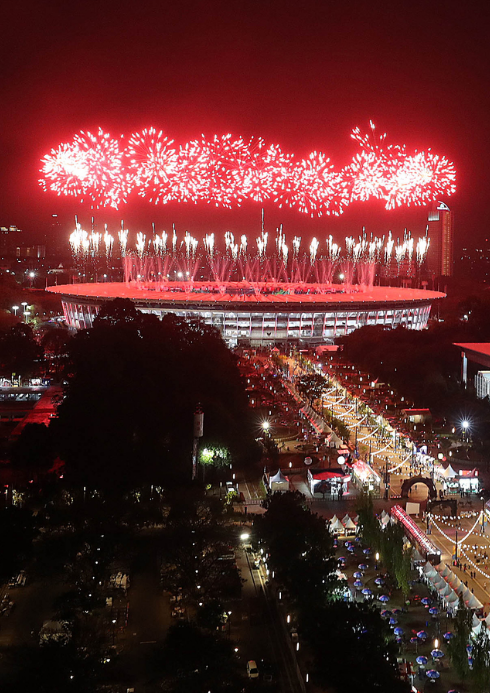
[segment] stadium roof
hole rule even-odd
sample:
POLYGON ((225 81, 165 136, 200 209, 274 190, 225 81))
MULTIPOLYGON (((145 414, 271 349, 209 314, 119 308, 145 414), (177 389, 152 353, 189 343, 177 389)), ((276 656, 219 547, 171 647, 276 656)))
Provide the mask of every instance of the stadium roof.
MULTIPOLYGON (((243 289, 248 288, 250 293, 231 292, 222 294, 217 283, 214 291, 207 290, 213 285, 209 282, 193 284, 194 290, 190 290, 189 283, 171 282, 171 290, 165 291, 152 290, 121 282, 119 283, 86 283, 54 286, 47 288, 48 291, 85 300, 89 299, 110 300, 117 297, 128 298, 136 302, 157 302, 188 303, 214 305, 231 303, 304 305, 332 303, 353 304, 368 303, 427 302, 446 297, 444 293, 415 289, 407 289, 395 287, 370 287, 363 291, 342 292, 337 289, 330 292, 318 293, 280 293, 292 286, 278 283, 275 287, 279 293, 272 292, 266 293, 253 291, 253 285, 242 285, 243 289)), ((301 291, 318 291, 318 284, 296 284, 296 288, 301 291)), ((239 283, 228 283, 224 285, 236 289, 239 283)))

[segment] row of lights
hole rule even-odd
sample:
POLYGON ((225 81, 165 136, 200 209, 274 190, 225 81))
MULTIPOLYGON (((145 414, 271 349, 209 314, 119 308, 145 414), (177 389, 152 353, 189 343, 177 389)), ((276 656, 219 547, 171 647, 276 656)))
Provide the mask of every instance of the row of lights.
MULTIPOLYGON (((28 302, 22 302, 21 305, 23 308, 23 314, 26 322, 29 315, 30 315, 30 311, 27 310, 28 302)), ((11 307, 14 312, 14 315, 17 316, 17 312, 20 308, 19 306, 15 305, 11 307)))

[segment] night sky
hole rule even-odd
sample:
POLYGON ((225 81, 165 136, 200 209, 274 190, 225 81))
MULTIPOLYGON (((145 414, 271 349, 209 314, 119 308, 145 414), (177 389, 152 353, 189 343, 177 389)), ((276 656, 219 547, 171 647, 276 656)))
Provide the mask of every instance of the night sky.
MULTIPOLYGON (((43 192, 38 185, 40 158, 81 129, 94 131, 99 125, 116 136, 153 125, 180 143, 198 136, 228 133, 261 136, 302 157, 314 150, 325 151, 340 168, 358 151, 349 134, 355 125, 367 130, 371 118, 391 143, 406 143, 409 150, 430 148, 454 161, 458 172, 458 192, 446 201, 455 212, 457 244, 472 238, 476 246, 489 232, 486 212, 490 195, 487 172, 490 149, 488 133, 490 45, 489 10, 477 11, 483 4, 454 2, 312 2, 180 0, 176 2, 108 1, 74 3, 46 1, 12 3, 3 16, 0 92, 2 96, 0 139, 0 225, 16 224, 32 235, 48 232, 52 213, 58 213, 64 235, 72 230, 75 213, 89 227, 92 213, 100 226, 106 221, 115 232, 121 218, 131 230, 169 229, 172 223, 200 238, 205 232, 229 230, 255 237, 260 229, 260 204, 246 203, 240 210, 224 211, 205 205, 174 204, 156 207, 133 196, 121 210, 91 210, 89 204, 43 192)), ((299 212, 265 205, 267 230, 272 231, 282 221, 288 238, 297 233, 305 239, 332 233, 338 241, 346 234, 357 235, 364 224, 369 232, 381 234, 391 229, 398 235, 406 225, 415 234, 424 232, 426 209, 416 208, 385 212, 382 202, 352 204, 341 218, 327 217, 315 221, 299 212)))

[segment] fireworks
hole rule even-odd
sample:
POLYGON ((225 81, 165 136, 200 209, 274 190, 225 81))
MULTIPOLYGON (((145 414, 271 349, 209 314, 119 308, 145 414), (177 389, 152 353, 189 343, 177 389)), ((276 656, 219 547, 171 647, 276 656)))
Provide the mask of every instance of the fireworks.
POLYGON ((454 165, 443 156, 427 152, 407 153, 405 146, 395 145, 385 146, 386 135, 377 138, 373 123, 369 136, 356 129, 351 133, 360 150, 346 167, 337 170, 326 155, 320 152, 313 152, 306 158, 297 160, 293 154, 284 153, 279 146, 254 137, 249 141, 227 135, 193 141, 174 147, 174 142, 153 127, 131 134, 124 148, 123 138, 115 139, 100 129, 96 135, 80 132, 71 143, 64 143, 43 158, 41 186, 58 194, 91 199, 99 206, 119 207, 133 190, 155 204, 166 204, 173 201, 214 204, 218 207, 232 208, 240 206, 246 200, 261 202, 272 200, 280 206, 292 207, 312 216, 340 215, 350 203, 374 198, 384 201, 386 210, 401 206, 424 205, 456 191, 454 165))
POLYGON ((248 282, 255 293, 263 290, 262 284, 280 285, 278 291, 285 285, 306 285, 308 292, 329 291, 341 282, 341 291, 360 291, 361 287, 372 286, 376 275, 391 278, 414 277, 424 260, 429 247, 429 239, 426 235, 416 241, 407 230, 401 240, 394 241, 390 232, 387 237, 367 237, 365 230, 357 240, 351 236, 345 238, 342 245, 333 242, 332 235, 323 240, 315 238, 303 250, 300 237, 294 236, 291 242, 291 251, 282 227, 277 230, 275 240, 268 253, 269 234, 264 231, 256 238, 255 252, 249 248, 247 237, 242 235, 238 244, 232 232, 226 232, 222 241, 217 243, 214 233, 206 234, 201 243, 187 231, 180 240, 174 228, 171 236, 164 231, 148 239, 143 232, 137 232, 130 247, 128 243, 128 231, 123 228, 118 232, 119 248, 114 251, 114 239, 106 229, 103 235, 93 231, 89 234, 78 224, 69 238, 73 254, 84 277, 110 266, 114 253, 122 257, 126 282, 136 281, 140 286, 157 283, 161 289, 170 280, 182 280, 190 285, 193 281, 208 280, 216 282, 219 291, 224 290, 230 281, 248 282))
POLYGON ((117 208, 124 202, 131 188, 130 177, 123 166, 123 153, 120 149, 120 141, 99 129, 97 134, 80 132, 70 144, 63 144, 42 159, 44 178, 40 181, 44 189, 54 191, 61 195, 80 197, 88 196, 100 206, 110 206, 117 208))

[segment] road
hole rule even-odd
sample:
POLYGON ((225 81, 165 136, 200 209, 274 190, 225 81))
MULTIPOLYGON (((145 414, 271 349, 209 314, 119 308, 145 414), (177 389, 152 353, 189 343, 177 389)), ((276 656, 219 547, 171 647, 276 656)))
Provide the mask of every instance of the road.
POLYGON ((304 693, 304 687, 300 685, 293 653, 289 637, 281 621, 282 615, 276 604, 275 599, 267 583, 267 575, 262 563, 259 570, 253 568, 254 556, 241 548, 237 553, 237 564, 242 577, 247 581, 243 585, 241 602, 237 602, 231 617, 231 638, 236 641, 244 668, 248 659, 255 659, 258 663, 260 672, 260 660, 264 659, 275 664, 277 678, 277 689, 283 693, 304 693))

